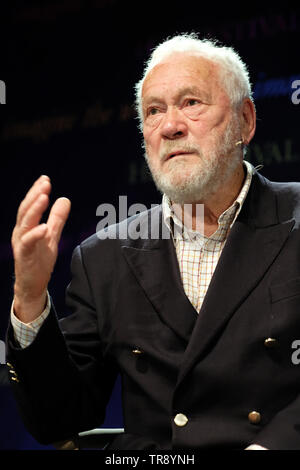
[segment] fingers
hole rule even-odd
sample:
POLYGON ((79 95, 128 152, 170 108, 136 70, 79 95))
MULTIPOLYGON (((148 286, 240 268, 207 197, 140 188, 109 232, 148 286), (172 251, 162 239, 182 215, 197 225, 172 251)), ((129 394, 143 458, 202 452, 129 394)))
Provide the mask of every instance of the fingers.
POLYGON ((40 221, 44 212, 47 208, 49 204, 49 199, 47 194, 40 193, 37 197, 26 212, 22 218, 19 227, 19 231, 20 235, 30 230, 39 224, 40 221))
POLYGON ((20 204, 17 216, 17 226, 21 226, 23 221, 24 217, 29 209, 36 201, 38 197, 42 194, 49 195, 51 190, 51 185, 49 177, 43 174, 39 179, 37 179, 26 195, 24 199, 20 204))
POLYGON ((24 234, 21 238, 23 252, 24 254, 30 252, 32 248, 33 250, 35 247, 37 242, 45 237, 47 232, 47 225, 45 224, 41 224, 36 226, 28 232, 24 234))
POLYGON ((19 207, 16 226, 12 236, 13 246, 22 238, 22 246, 29 249, 39 240, 48 234, 58 244, 64 226, 70 211, 71 204, 68 198, 59 198, 54 204, 50 212, 47 223, 39 225, 41 219, 49 204, 49 196, 51 189, 51 184, 48 176, 43 175, 37 179, 26 195, 19 207))
POLYGON ((47 223, 48 228, 50 231, 51 235, 55 240, 58 243, 60 239, 62 231, 69 214, 71 208, 71 204, 70 200, 64 197, 60 197, 62 198, 57 199, 53 205, 50 212, 47 223))

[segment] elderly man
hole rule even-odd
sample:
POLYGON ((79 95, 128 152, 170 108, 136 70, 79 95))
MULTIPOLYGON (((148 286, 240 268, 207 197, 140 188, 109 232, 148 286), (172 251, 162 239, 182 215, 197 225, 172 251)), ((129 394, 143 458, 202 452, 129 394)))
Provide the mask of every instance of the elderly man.
POLYGON ((127 220, 117 226, 117 234, 127 225, 128 237, 109 237, 113 227, 91 237, 75 249, 72 262, 72 280, 67 290, 67 303, 73 314, 58 322, 47 288, 57 255, 57 246, 71 203, 62 197, 52 207, 47 224, 38 223, 47 207, 51 185, 48 177, 42 176, 31 188, 20 206, 12 239, 15 262, 15 293, 8 333, 8 359, 13 387, 26 425, 35 438, 44 443, 70 438, 79 432, 101 425, 109 397, 117 375, 121 373, 125 432, 111 444, 111 448, 128 449, 300 449, 300 370, 292 361, 292 344, 300 331, 299 298, 300 292, 299 185, 272 183, 260 175, 243 157, 255 131, 255 112, 247 69, 235 51, 191 35, 181 35, 165 41, 152 54, 142 79, 136 86, 137 105, 144 137, 146 158, 157 187, 163 194, 162 205, 135 217, 141 237, 130 237, 130 224, 127 220), (160 237, 150 238, 154 228, 159 228, 160 237))

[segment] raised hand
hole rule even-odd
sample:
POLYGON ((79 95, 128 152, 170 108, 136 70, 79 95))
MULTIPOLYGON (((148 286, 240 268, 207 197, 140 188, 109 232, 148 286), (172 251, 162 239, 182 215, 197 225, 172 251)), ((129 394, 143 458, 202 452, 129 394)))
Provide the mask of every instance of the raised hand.
POLYGON ((47 223, 40 223, 43 214, 48 207, 51 185, 49 177, 42 175, 32 186, 19 206, 16 223, 12 236, 12 245, 15 263, 14 312, 20 320, 26 323, 32 321, 41 314, 45 306, 47 295, 47 287, 58 255, 58 245, 62 231, 70 211, 71 204, 68 198, 58 198, 51 208, 47 223))

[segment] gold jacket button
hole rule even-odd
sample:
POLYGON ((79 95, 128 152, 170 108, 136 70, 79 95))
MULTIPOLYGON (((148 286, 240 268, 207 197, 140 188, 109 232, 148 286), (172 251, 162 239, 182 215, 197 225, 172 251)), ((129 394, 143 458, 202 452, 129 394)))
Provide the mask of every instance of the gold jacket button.
POLYGON ((177 414, 176 415, 174 418, 174 421, 177 426, 181 427, 185 426, 188 422, 188 420, 187 416, 181 413, 177 414))
POLYGON ((251 424, 259 424, 261 420, 261 415, 260 413, 256 411, 253 411, 248 414, 248 419, 251 424))
POLYGON ((136 355, 140 355, 143 354, 143 351, 138 348, 134 348, 132 351, 132 353, 136 355))
POLYGON ((270 349, 275 347, 279 344, 278 343, 277 339, 273 338, 266 338, 264 341, 264 343, 265 347, 270 348, 270 349))

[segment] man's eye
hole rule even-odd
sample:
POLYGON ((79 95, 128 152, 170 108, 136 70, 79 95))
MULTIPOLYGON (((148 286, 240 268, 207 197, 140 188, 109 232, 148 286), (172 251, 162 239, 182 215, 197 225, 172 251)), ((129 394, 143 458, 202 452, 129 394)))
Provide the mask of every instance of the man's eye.
POLYGON ((159 112, 158 108, 150 108, 148 111, 148 115, 155 115, 159 112))
POLYGON ((189 106, 193 106, 199 103, 199 101, 195 99, 190 99, 187 101, 187 105, 189 106))

